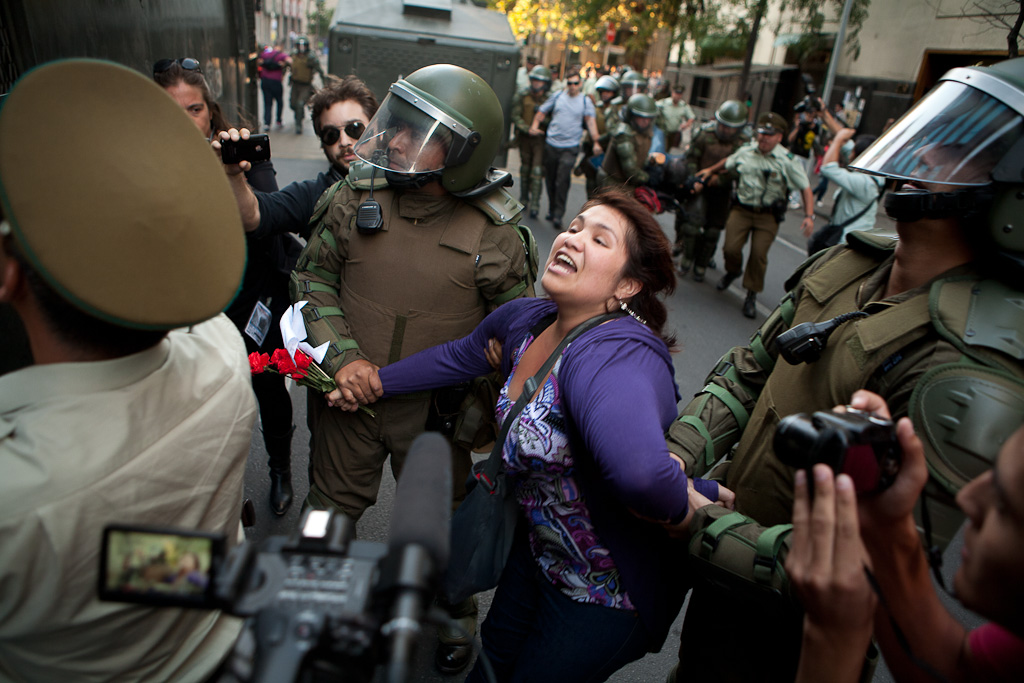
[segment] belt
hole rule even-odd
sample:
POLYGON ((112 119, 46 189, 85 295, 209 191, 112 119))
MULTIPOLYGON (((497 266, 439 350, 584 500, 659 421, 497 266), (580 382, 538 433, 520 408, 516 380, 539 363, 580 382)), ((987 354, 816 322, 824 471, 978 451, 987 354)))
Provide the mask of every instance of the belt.
POLYGON ((743 209, 758 214, 771 213, 772 211, 770 207, 756 207, 748 205, 742 203, 738 203, 738 206, 743 209))

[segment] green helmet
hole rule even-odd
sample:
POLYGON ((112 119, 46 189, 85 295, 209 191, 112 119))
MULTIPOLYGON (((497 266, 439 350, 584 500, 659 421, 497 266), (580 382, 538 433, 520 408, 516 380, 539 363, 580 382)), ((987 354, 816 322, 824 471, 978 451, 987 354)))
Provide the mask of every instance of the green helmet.
POLYGON ((621 92, 624 96, 631 97, 636 94, 646 91, 647 81, 639 72, 631 71, 624 76, 621 82, 621 92))
POLYGON ((618 93, 620 88, 619 83, 611 76, 607 75, 603 75, 596 81, 595 88, 597 90, 606 90, 614 93, 618 93))
POLYGON ((548 67, 541 65, 537 65, 530 70, 528 74, 529 79, 543 81, 550 84, 552 80, 552 75, 551 71, 548 67))
POLYGON ((386 171, 389 182, 397 186, 423 185, 437 178, 448 192, 458 193, 471 189, 484 179, 499 148, 504 120, 503 110, 493 90, 482 78, 463 68, 448 64, 437 64, 422 68, 395 82, 354 149, 354 153, 369 164, 386 171))
POLYGON ((973 231, 980 225, 984 233, 968 234, 985 254, 993 255, 1002 275, 1015 279, 1017 289, 1024 271, 1024 58, 1013 58, 988 67, 955 68, 944 75, 938 85, 851 163, 850 168, 898 180, 912 181, 913 185, 888 194, 885 203, 887 213, 898 221, 911 222, 925 218, 959 217, 962 228, 973 231))
POLYGON ((658 111, 656 103, 650 96, 643 94, 635 94, 629 98, 625 106, 621 111, 624 120, 632 125, 637 117, 653 118, 657 115, 658 111))
POLYGON ((730 128, 740 128, 746 124, 748 115, 748 110, 746 105, 736 100, 727 100, 718 107, 715 113, 715 118, 718 123, 730 128))

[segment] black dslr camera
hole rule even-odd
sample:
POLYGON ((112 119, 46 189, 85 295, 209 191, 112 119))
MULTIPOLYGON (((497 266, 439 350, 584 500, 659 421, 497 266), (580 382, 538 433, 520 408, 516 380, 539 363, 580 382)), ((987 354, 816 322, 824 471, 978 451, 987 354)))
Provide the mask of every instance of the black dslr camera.
POLYGON ((816 90, 812 78, 807 74, 801 74, 804 84, 805 95, 803 99, 794 106, 794 113, 800 113, 806 111, 813 113, 819 111, 819 106, 816 96, 815 98, 816 90))
POLYGON ((795 468, 810 470, 815 463, 827 463, 836 474, 845 473, 852 478, 858 495, 866 495, 881 492, 892 484, 899 471, 902 458, 893 423, 870 413, 848 408, 846 413, 819 411, 812 414, 800 413, 785 417, 778 424, 773 443, 776 455, 782 462, 795 468))

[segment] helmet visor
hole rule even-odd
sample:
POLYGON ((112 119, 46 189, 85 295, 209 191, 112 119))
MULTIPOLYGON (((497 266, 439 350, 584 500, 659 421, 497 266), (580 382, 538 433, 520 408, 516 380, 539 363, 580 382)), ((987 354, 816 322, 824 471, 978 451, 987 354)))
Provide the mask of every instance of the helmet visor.
POLYGON ((392 89, 370 122, 362 137, 354 146, 353 151, 361 159, 378 168, 405 174, 425 173, 444 170, 452 146, 453 136, 452 128, 396 94, 392 89))
POLYGON ((850 164, 851 168, 886 177, 954 186, 981 186, 992 182, 991 173, 1007 151, 1024 135, 1024 123, 1020 114, 999 100, 976 88, 954 81, 943 81, 850 164))

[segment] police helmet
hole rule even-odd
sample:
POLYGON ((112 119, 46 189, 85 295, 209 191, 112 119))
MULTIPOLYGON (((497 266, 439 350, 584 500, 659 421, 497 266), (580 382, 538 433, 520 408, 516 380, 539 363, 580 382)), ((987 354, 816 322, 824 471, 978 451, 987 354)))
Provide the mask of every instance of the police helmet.
POLYGON ((529 79, 534 80, 542 81, 548 84, 550 84, 552 80, 552 75, 551 71, 548 67, 541 65, 537 65, 528 72, 529 79))
POLYGON ((730 128, 738 129, 744 126, 747 122, 748 112, 746 105, 736 100, 726 100, 717 109, 715 113, 715 118, 718 123, 730 128))
POLYGON ((643 94, 636 94, 631 96, 621 111, 623 118, 627 123, 634 124, 637 117, 652 119, 657 115, 658 110, 654 100, 650 96, 643 94))
POLYGON ((305 36, 299 37, 296 41, 296 48, 298 52, 308 52, 310 47, 309 41, 305 36))
POLYGON ((621 82, 620 91, 623 96, 633 97, 632 95, 645 92, 647 84, 647 79, 637 72, 631 71, 624 76, 621 82))
POLYGON ((1016 58, 986 67, 955 68, 944 75, 939 84, 850 164, 850 168, 897 180, 912 181, 912 186, 890 193, 885 202, 887 214, 899 221, 910 222, 926 218, 959 217, 970 238, 987 253, 994 253, 1000 265, 1008 266, 1019 275, 1024 274, 1024 58, 1016 58), (984 225, 983 231, 972 229, 976 225, 984 225))
POLYGON ((401 187, 421 186, 438 179, 445 189, 454 194, 470 190, 484 179, 500 145, 504 116, 497 97, 489 85, 473 72, 451 64, 435 64, 420 69, 392 84, 386 97, 361 138, 354 147, 354 153, 366 162, 385 171, 390 184, 401 187))
POLYGON ((617 94, 619 92, 620 86, 613 76, 603 75, 595 82, 595 89, 599 91, 603 90, 612 92, 617 94))

